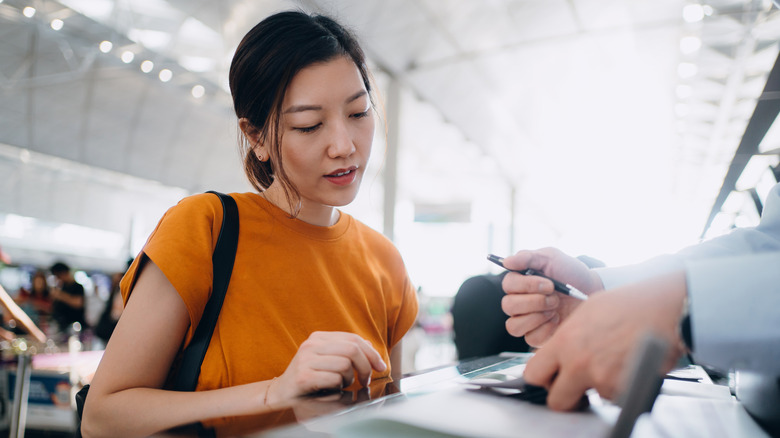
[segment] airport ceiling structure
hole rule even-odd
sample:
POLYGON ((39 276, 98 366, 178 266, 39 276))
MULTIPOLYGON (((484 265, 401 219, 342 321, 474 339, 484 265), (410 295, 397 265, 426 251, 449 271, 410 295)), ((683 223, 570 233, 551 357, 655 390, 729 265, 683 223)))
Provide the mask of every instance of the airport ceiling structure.
MULTIPOLYGON (((626 213, 666 209, 674 222, 696 237, 702 229, 778 53, 780 11, 768 0, 315 0, 0 0, 0 212, 5 218, 5 236, 0 244, 23 260, 52 240, 43 235, 39 248, 23 246, 8 229, 24 229, 19 217, 127 234, 144 215, 155 216, 184 195, 212 189, 227 191, 248 191, 236 151, 237 130, 226 85, 231 54, 245 32, 269 13, 292 8, 328 13, 355 30, 378 76, 395 80, 417 101, 435 110, 443 124, 457 131, 463 142, 450 148, 423 134, 413 147, 403 144, 397 182, 401 194, 422 199, 454 199, 450 193, 431 193, 431 178, 479 174, 467 166, 490 159, 493 166, 483 166, 509 187, 518 218, 531 215, 560 235, 586 233, 607 218, 586 222, 583 216, 596 216, 608 205, 620 205, 626 213), (463 158, 458 169, 442 153, 463 158)), ((760 148, 764 152, 779 148, 770 134, 760 148)), ((758 167, 776 164, 776 154, 767 152, 758 167)), ((461 180, 453 189, 465 193, 461 180)), ((416 120, 407 110, 403 119, 416 120)))

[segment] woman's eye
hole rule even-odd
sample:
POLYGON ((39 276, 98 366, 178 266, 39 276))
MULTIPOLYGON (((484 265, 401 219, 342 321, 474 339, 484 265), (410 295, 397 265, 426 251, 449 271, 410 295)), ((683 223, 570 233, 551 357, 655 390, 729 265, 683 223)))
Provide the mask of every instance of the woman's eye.
POLYGON ((370 110, 367 110, 365 111, 353 114, 352 115, 351 117, 356 118, 363 118, 368 116, 370 110))
POLYGON ((321 123, 318 123, 318 124, 306 127, 300 127, 292 128, 295 130, 304 133, 309 133, 313 132, 321 126, 321 123))

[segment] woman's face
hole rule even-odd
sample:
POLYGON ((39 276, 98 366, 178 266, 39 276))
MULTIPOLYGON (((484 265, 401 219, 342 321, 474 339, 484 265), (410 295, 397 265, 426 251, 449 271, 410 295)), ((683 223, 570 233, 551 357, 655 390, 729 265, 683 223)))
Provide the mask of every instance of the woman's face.
POLYGON ((339 57, 330 61, 309 66, 297 73, 289 85, 282 104, 281 125, 281 151, 284 168, 290 181, 301 193, 302 211, 349 204, 355 198, 370 155, 374 129, 374 121, 370 99, 358 69, 352 60, 346 57, 339 57))
POLYGON ((33 291, 42 291, 45 289, 46 285, 46 280, 44 276, 37 275, 33 277, 33 291))

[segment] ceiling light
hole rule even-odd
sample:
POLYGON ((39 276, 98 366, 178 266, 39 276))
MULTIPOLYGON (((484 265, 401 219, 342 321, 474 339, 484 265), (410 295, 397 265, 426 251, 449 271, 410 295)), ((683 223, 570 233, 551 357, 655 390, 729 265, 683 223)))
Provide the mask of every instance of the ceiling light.
POLYGON ((703 5, 702 9, 705 16, 710 16, 713 14, 714 10, 711 5, 703 5))
POLYGON ((141 63, 141 69, 144 73, 148 73, 152 71, 154 67, 154 66, 153 62, 149 60, 146 60, 141 63))
POLYGON ((35 14, 36 13, 36 9, 28 6, 28 7, 23 8, 23 10, 22 12, 24 16, 28 18, 32 18, 35 14))
POLYGON ((196 98, 200 98, 204 96, 205 92, 205 88, 201 85, 197 85, 193 86, 191 92, 192 96, 196 98))
POLYGON ((721 212, 730 213, 736 213, 742 210, 745 203, 749 194, 742 191, 733 191, 728 194, 726 199, 723 203, 721 207, 721 212))
POLYGON ((125 64, 132 62, 134 58, 134 53, 128 50, 125 50, 121 55, 121 59, 125 64))
POLYGON ((162 50, 171 42, 171 35, 169 32, 143 29, 133 28, 128 31, 127 35, 132 41, 139 42, 145 47, 154 50, 162 50))
POLYGON ((702 43, 700 38, 696 36, 686 36, 680 40, 680 49, 683 54, 689 54, 693 53, 697 51, 701 48, 702 43))
POLYGON ((101 52, 105 53, 109 53, 112 49, 113 45, 110 41, 104 40, 99 44, 99 48, 101 52))
POLYGON ((60 19, 55 19, 51 21, 50 25, 53 30, 57 31, 61 30, 64 24, 64 22, 60 19))
POLYGON ((162 69, 159 73, 158 78, 163 82, 167 82, 171 80, 172 78, 172 71, 168 69, 162 69))
POLYGON ((677 97, 680 99, 685 99, 689 98, 692 94, 692 87, 689 85, 684 84, 680 84, 675 89, 677 97))
POLYGON ((678 117, 685 117, 690 114, 690 108, 687 104, 681 103, 677 103, 675 106, 675 112, 678 117))
POLYGON ((688 4, 683 9, 683 17, 686 22, 691 23, 697 22, 702 20, 704 16, 704 12, 703 8, 701 4, 688 4))
POLYGON ((691 63, 680 63, 678 66, 678 75, 682 78, 690 78, 696 75, 698 69, 696 65, 691 63))
POLYGON ((216 69, 216 62, 213 58, 190 56, 185 55, 178 58, 177 60, 180 65, 186 69, 193 72, 207 72, 212 71, 216 69))
POLYGON ((777 157, 773 155, 753 155, 749 160, 735 183, 735 189, 737 190, 744 191, 757 186, 759 182, 770 170, 770 166, 777 165, 777 157))

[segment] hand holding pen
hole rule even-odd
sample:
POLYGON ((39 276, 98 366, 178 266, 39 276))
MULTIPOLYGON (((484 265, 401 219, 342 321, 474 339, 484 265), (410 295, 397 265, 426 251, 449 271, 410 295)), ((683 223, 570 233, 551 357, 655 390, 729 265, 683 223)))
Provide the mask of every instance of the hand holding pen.
POLYGON ((502 300, 502 309, 509 317, 506 323, 507 331, 514 336, 524 336, 529 345, 539 347, 554 333, 558 326, 587 296, 583 291, 590 293, 603 289, 600 278, 580 261, 553 248, 531 251, 521 251, 504 259, 494 256, 490 260, 513 272, 503 279, 502 286, 507 295, 502 300), (566 284, 563 279, 578 285, 582 290, 566 284))
POLYGON ((512 270, 505 267, 503 263, 503 258, 489 253, 488 260, 500 266, 513 272, 517 272, 523 275, 530 275, 542 277, 552 281, 554 286, 554 290, 569 296, 582 300, 587 300, 587 295, 570 285, 561 282, 544 275, 540 272, 530 268, 523 270, 512 270))

